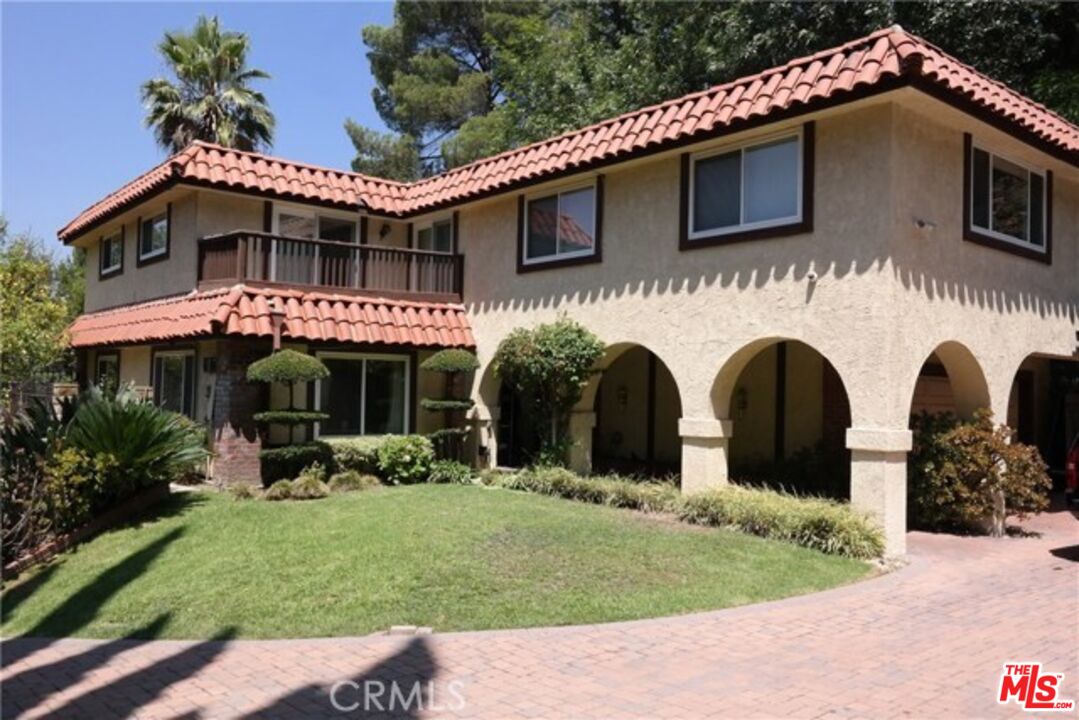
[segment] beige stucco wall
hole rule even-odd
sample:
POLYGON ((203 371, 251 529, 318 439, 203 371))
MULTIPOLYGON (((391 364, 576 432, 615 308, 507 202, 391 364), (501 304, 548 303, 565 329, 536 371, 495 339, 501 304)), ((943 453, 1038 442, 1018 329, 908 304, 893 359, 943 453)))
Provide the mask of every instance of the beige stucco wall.
POLYGON ((600 457, 644 461, 647 457, 648 422, 654 422, 654 456, 656 461, 664 465, 677 465, 681 451, 681 444, 677 434, 677 420, 681 416, 680 401, 674 381, 669 371, 661 362, 657 362, 655 382, 655 414, 653 419, 648 416, 648 374, 649 354, 643 347, 634 347, 622 353, 604 373, 594 406, 597 417, 595 456, 600 457))

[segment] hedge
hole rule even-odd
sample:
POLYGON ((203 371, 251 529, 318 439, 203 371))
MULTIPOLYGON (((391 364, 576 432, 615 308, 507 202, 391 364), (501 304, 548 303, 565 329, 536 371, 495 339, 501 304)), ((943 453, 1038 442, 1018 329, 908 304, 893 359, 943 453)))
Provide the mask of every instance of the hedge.
POLYGON ((329 470, 335 468, 334 452, 330 445, 320 440, 307 443, 264 449, 259 454, 262 481, 265 486, 270 486, 279 480, 296 478, 305 468, 317 462, 329 470))
POLYGON ((270 410, 253 414, 253 419, 259 423, 291 426, 302 425, 327 420, 329 415, 321 412, 302 410, 270 410))

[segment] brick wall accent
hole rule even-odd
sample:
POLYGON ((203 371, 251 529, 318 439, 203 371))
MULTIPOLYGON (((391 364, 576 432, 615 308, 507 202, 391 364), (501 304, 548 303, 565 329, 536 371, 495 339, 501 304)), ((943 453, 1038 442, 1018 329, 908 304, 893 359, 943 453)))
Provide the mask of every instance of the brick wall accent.
POLYGON ((262 447, 261 430, 252 418, 253 414, 268 407, 268 389, 263 383, 249 383, 245 377, 248 364, 271 353, 270 342, 235 340, 223 340, 218 343, 217 367, 213 419, 214 448, 216 456, 214 462, 214 481, 227 485, 244 484, 261 484, 258 454, 262 447))

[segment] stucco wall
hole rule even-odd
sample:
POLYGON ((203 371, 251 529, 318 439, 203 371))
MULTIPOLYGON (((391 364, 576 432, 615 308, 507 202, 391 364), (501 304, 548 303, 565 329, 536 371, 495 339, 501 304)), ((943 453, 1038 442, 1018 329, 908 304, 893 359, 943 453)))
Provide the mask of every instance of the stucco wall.
POLYGON ((604 458, 643 461, 647 458, 647 440, 649 423, 654 427, 654 459, 665 466, 677 465, 680 459, 681 445, 677 433, 677 421, 681 414, 679 397, 671 374, 661 362, 656 363, 654 417, 648 415, 648 396, 649 354, 643 347, 634 347, 621 354, 604 373, 595 401, 597 418, 595 456, 604 458))

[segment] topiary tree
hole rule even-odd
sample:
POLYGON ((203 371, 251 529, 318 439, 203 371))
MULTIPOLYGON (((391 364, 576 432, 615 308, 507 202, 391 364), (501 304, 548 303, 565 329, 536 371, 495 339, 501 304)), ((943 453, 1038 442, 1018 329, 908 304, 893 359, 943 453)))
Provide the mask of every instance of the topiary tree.
MULTIPOLYGON (((295 384, 302 382, 312 382, 329 376, 329 369, 316 357, 289 349, 275 351, 272 355, 252 363, 247 370, 247 379, 254 382, 281 383, 288 387, 288 408, 284 410, 269 410, 253 414, 255 421, 267 425, 280 425, 289 428, 289 440, 291 445, 294 427, 305 426, 305 437, 313 423, 328 419, 328 415, 317 411, 297 409, 295 405, 295 384)), ((307 443, 286 448, 267 448, 260 452, 263 481, 275 480, 284 476, 292 476, 295 470, 300 469, 315 461, 322 461, 333 454, 322 443, 307 443)))
POLYGON ((1012 441, 1013 431, 1005 426, 995 426, 989 411, 981 408, 970 421, 960 421, 950 414, 919 414, 913 418, 914 448, 908 461, 909 491, 908 502, 913 526, 933 530, 983 531, 998 537, 1005 533, 1005 517, 1041 511, 1047 507, 1051 482, 1046 472, 1047 468, 1036 448, 1012 441))
POLYGON ((605 351, 604 342, 574 320, 564 317, 553 323, 540 325, 531 329, 519 328, 510 333, 500 344, 493 361, 495 373, 519 395, 524 411, 530 413, 543 431, 544 438, 541 456, 546 462, 565 463, 567 444, 566 434, 569 415, 573 407, 580 399, 595 365, 605 351))
POLYGON ((441 412, 444 416, 443 428, 429 434, 437 455, 441 459, 462 460, 464 443, 469 431, 465 423, 465 413, 475 405, 471 398, 464 397, 463 379, 466 374, 473 372, 479 367, 478 359, 470 352, 462 349, 447 349, 436 353, 422 363, 420 367, 425 371, 441 373, 445 376, 445 390, 442 398, 421 398, 421 407, 430 412, 441 412))

